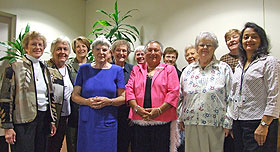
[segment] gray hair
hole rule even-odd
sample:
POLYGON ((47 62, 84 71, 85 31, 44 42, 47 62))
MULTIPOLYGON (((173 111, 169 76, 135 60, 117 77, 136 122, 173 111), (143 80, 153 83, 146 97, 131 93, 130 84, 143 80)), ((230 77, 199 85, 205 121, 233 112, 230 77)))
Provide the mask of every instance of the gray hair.
POLYGON ((71 48, 70 39, 68 37, 64 36, 61 36, 59 37, 53 41, 52 41, 51 45, 51 49, 50 50, 51 54, 53 54, 55 48, 58 43, 67 43, 69 48, 69 55, 71 52, 71 48))
POLYGON ((201 41, 203 39, 207 40, 211 40, 213 42, 215 50, 218 46, 219 46, 217 38, 215 34, 210 32, 204 32, 206 31, 202 32, 196 37, 195 44, 196 49, 200 40, 201 41))
POLYGON ((111 42, 110 44, 109 39, 108 41, 104 35, 99 35, 101 36, 97 36, 99 37, 97 38, 92 42, 91 47, 93 50, 94 48, 95 47, 100 44, 103 45, 107 45, 110 50, 111 48, 111 42))
POLYGON ((127 49, 128 55, 131 51, 130 43, 126 40, 117 40, 113 43, 112 47, 112 51, 115 52, 116 47, 117 47, 121 45, 126 45, 127 47, 127 49))
POLYGON ((135 52, 139 50, 141 51, 145 51, 145 46, 141 45, 139 47, 138 45, 135 49, 135 52))
POLYGON ((146 52, 147 48, 150 43, 156 43, 160 45, 160 50, 163 55, 163 46, 160 42, 155 40, 152 40, 150 41, 145 45, 144 52, 146 52))

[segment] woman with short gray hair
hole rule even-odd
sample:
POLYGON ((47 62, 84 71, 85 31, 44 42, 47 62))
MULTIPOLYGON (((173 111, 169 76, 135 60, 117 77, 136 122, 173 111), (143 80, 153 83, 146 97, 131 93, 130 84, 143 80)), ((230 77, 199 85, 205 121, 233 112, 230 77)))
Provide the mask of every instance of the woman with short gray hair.
POLYGON ((72 100, 80 105, 77 150, 79 152, 86 152, 90 151, 101 152, 117 152, 117 116, 118 106, 119 106, 125 103, 125 87, 123 69, 119 66, 108 63, 107 56, 110 50, 111 46, 110 42, 102 35, 93 41, 92 48, 92 53, 95 59, 95 63, 87 63, 80 66, 74 85, 74 90, 72 94, 72 100))
POLYGON ((48 144, 48 152, 60 152, 66 131, 66 130, 68 118, 71 113, 70 101, 71 99, 71 94, 73 90, 73 82, 74 78, 71 77, 71 68, 65 64, 68 59, 71 49, 69 38, 65 37, 59 37, 51 43, 51 53, 52 57, 50 60, 46 61, 46 64, 51 74, 54 88, 54 98, 56 102, 56 109, 58 115, 58 119, 56 124, 57 128, 57 132, 53 137, 49 137, 48 144))
POLYGON ((231 89, 232 78, 232 72, 229 66, 225 63, 217 60, 214 53, 218 45, 217 37, 213 33, 207 32, 202 32, 196 37, 195 45, 199 55, 199 60, 192 64, 188 65, 181 75, 180 84, 180 100, 182 100, 182 107, 179 117, 180 122, 183 122, 185 126, 185 148, 186 152, 203 152, 208 151, 223 152, 223 145, 225 136, 227 136, 232 125, 232 121, 227 114, 227 108, 230 101, 229 98, 229 93, 231 89))

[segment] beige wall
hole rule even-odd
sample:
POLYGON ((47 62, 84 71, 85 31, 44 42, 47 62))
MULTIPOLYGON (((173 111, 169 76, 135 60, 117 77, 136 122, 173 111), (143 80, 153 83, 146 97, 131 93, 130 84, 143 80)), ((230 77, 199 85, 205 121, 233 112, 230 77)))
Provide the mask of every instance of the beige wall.
POLYGON ((46 36, 47 40, 47 47, 44 54, 42 58, 45 59, 49 59, 50 55, 49 51, 51 42, 59 36, 63 35, 68 36, 71 40, 77 36, 85 34, 85 0, 0 0, 0 10, 7 13, 13 14, 17 16, 17 24, 16 35, 18 35, 20 31, 23 31, 27 23, 31 26, 31 30, 39 31, 41 33, 46 36))
MULTIPOLYGON (((140 11, 133 13, 133 18, 129 19, 130 23, 136 26, 143 31, 143 42, 145 43, 150 40, 158 40, 163 43, 164 47, 171 46, 175 48, 179 51, 179 57, 177 61, 178 67, 181 68, 187 65, 187 63, 184 59, 184 49, 188 44, 193 44, 196 36, 202 31, 209 31, 215 33, 218 38, 220 46, 215 53, 218 59, 224 54, 228 52, 224 39, 225 32, 232 28, 242 29, 242 28, 246 22, 251 21, 256 23, 265 28, 269 37, 271 38, 273 48, 271 53, 279 58, 280 56, 280 52, 276 51, 280 49, 278 35, 280 34, 279 27, 280 22, 277 20, 280 13, 280 0, 237 0, 233 1, 227 0, 151 0, 119 0, 120 11, 125 12, 130 9, 135 8, 140 11)), ((93 22, 102 17, 95 11, 98 9, 103 9, 109 11, 113 11, 114 0, 88 0, 86 3, 86 30, 88 34, 93 22)), ((130 58, 134 57, 130 54, 130 58)))
MULTIPOLYGON (((136 26, 140 29, 144 44, 150 40, 158 40, 163 43, 164 47, 171 46, 179 50, 179 57, 177 63, 180 69, 187 64, 184 58, 184 49, 188 44, 193 44, 196 36, 200 31, 209 31, 215 33, 218 38, 220 46, 216 51, 217 58, 219 58, 228 51, 224 41, 224 33, 233 28, 242 29, 243 25, 248 21, 252 21, 264 27, 272 43, 272 54, 279 58, 280 54, 277 50, 280 49, 278 36, 280 34, 278 17, 280 13, 280 0, 237 0, 233 1, 227 0, 139 0, 118 0, 120 11, 123 13, 130 9, 135 8, 140 11, 133 13, 133 18, 128 19, 128 23, 136 26)), ((27 23, 31 25, 31 30, 35 30, 40 32, 46 36, 48 41, 48 46, 45 51, 49 53, 49 47, 52 40, 61 35, 65 35, 72 39, 79 35, 88 35, 94 22, 98 19, 104 19, 104 16, 96 12, 97 9, 102 9, 108 11, 113 11, 114 0, 0 0, 0 10, 9 13, 17 15, 17 35, 24 28, 27 23)), ((44 54, 43 59, 49 58, 50 54, 44 54)), ((133 52, 130 56, 130 62, 133 62, 133 52)), ((136 45, 141 44, 138 41, 136 45)))

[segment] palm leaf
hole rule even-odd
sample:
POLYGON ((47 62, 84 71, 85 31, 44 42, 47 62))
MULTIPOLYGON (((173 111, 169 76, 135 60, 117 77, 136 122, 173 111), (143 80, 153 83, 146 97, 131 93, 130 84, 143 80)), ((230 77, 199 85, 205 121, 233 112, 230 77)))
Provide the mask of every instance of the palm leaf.
POLYGON ((17 49, 3 42, 0 42, 0 45, 8 49, 17 49))
POLYGON ((138 29, 134 26, 127 24, 121 24, 128 27, 129 27, 135 31, 136 31, 139 36, 139 32, 138 29))

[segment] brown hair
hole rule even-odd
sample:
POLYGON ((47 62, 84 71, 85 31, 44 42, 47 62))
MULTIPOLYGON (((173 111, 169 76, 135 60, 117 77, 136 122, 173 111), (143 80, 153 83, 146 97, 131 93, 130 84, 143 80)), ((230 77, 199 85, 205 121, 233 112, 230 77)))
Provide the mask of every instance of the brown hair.
POLYGON ((227 37, 228 37, 236 33, 239 35, 242 33, 237 29, 231 29, 227 32, 226 32, 224 37, 225 39, 225 41, 227 41, 227 37))
POLYGON ((46 39, 45 36, 44 36, 38 32, 34 31, 31 31, 27 33, 26 34, 23 39, 22 44, 24 49, 26 49, 28 46, 29 41, 36 38, 43 40, 44 48, 45 49, 47 45, 46 39))
POLYGON ((76 45, 77 41, 81 41, 84 45, 85 44, 89 52, 90 50, 90 42, 89 41, 86 37, 80 36, 76 38, 75 38, 72 43, 72 48, 74 52, 75 53, 76 53, 75 48, 76 50, 76 45))
POLYGON ((166 54, 170 54, 175 53, 176 55, 176 60, 178 57, 178 51, 171 47, 168 47, 164 50, 163 57, 164 58, 166 54))

